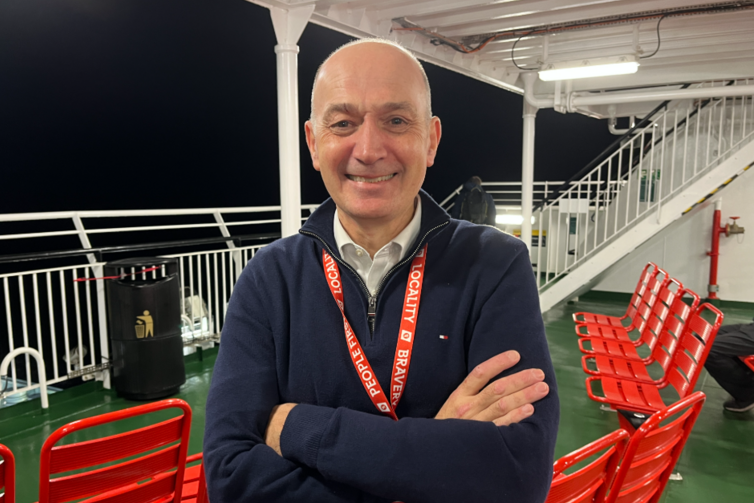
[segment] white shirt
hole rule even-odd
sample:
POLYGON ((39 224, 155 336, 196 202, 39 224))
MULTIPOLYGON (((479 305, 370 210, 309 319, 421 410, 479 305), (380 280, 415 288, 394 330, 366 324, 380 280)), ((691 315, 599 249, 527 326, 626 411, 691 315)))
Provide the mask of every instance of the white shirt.
POLYGON ((421 200, 418 196, 413 218, 405 228, 391 241, 379 250, 372 259, 366 250, 354 242, 343 227, 339 219, 337 208, 335 212, 333 224, 335 241, 343 260, 349 265, 354 268, 365 283, 372 296, 377 295, 377 288, 380 282, 386 274, 408 254, 408 248, 415 240, 419 234, 421 221, 421 200))

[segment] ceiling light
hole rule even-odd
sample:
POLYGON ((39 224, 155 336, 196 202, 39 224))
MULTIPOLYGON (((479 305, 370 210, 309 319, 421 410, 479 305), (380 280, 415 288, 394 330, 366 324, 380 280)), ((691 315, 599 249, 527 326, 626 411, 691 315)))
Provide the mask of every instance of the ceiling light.
POLYGON ((631 74, 637 71, 639 64, 638 60, 636 56, 617 56, 611 57, 587 59, 578 61, 546 63, 539 72, 540 79, 544 81, 549 81, 568 80, 582 78, 631 74))

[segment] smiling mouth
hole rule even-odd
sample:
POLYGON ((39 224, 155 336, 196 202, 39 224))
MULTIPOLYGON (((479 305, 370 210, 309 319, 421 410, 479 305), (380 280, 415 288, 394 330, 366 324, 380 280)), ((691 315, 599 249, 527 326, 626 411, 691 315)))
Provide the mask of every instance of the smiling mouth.
POLYGON ((346 175, 348 179, 357 182, 373 183, 377 183, 389 180, 393 178, 397 174, 395 173, 392 174, 374 178, 369 178, 352 175, 346 175))

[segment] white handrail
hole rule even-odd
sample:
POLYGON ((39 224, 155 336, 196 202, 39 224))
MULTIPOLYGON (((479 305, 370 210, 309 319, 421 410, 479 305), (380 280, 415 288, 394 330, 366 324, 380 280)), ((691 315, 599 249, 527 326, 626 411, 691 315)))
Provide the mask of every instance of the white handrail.
MULTIPOLYGON (((39 375, 39 383, 41 404, 43 409, 49 409, 49 402, 47 393, 46 370, 45 364, 41 355, 36 349, 28 347, 21 347, 15 349, 5 356, 0 365, 0 377, 7 376, 8 367, 13 359, 20 354, 30 354, 35 358, 39 375)), ((8 392, 3 392, 3 395, 8 394, 12 394, 21 390, 16 390, 8 392)), ((27 372, 29 371, 27 366, 27 372)))

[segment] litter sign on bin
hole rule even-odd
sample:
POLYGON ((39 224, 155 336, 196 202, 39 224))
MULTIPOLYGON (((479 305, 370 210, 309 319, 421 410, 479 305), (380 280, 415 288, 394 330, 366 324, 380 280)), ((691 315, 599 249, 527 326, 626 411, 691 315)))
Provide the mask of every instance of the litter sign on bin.
POLYGON ((141 339, 147 337, 153 336, 153 319, 148 310, 145 310, 142 316, 137 316, 137 319, 135 327, 136 333, 136 338, 141 339))

